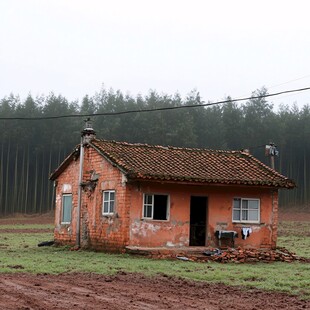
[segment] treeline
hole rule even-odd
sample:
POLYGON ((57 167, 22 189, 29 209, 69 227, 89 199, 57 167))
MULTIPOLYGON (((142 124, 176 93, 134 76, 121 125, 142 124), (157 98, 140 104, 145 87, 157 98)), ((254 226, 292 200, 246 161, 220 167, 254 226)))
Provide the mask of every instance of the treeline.
MULTIPOLYGON (((64 96, 52 94, 34 98, 30 95, 23 101, 17 96, 11 95, 0 100, 0 215, 16 212, 28 213, 45 212, 53 208, 53 187, 48 178, 51 173, 80 141, 80 133, 83 128, 83 117, 61 118, 42 120, 25 120, 16 118, 46 117, 68 115, 79 115, 140 111, 121 115, 92 116, 93 124, 99 138, 163 145, 217 149, 249 149, 251 153, 267 164, 269 159, 264 154, 264 146, 272 141, 277 144, 280 155, 276 160, 276 170, 294 179, 298 185, 297 189, 281 192, 280 202, 282 206, 307 206, 310 196, 307 192, 310 182, 310 139, 310 109, 308 105, 299 110, 296 106, 282 106, 277 112, 264 97, 257 99, 253 98, 244 103, 229 102, 221 105, 199 106, 203 103, 197 91, 193 91, 184 99, 179 94, 171 95, 161 94, 151 90, 147 96, 135 96, 125 95, 120 91, 102 89, 93 96, 86 95, 81 102, 69 102, 64 96), (140 112, 147 109, 173 108, 192 105, 197 107, 150 112, 140 112)), ((267 90, 263 88, 253 93, 253 97, 267 95, 267 90)))

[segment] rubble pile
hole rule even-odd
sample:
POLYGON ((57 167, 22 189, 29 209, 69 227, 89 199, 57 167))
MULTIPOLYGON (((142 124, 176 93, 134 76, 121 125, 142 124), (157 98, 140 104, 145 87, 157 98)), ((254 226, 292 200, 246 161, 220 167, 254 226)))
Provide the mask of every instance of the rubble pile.
POLYGON ((153 257, 160 258, 176 258, 180 260, 187 261, 196 261, 201 262, 212 261, 222 263, 241 263, 264 262, 269 263, 278 261, 283 262, 287 262, 289 263, 295 261, 305 262, 309 263, 310 259, 306 258, 300 257, 284 248, 279 247, 274 250, 268 249, 254 249, 230 248, 223 250, 216 249, 208 250, 202 253, 189 253, 169 254, 162 254, 152 255, 153 257))
POLYGON ((288 262, 298 261, 302 260, 302 258, 284 248, 277 248, 276 250, 248 249, 243 249, 239 248, 235 249, 231 248, 224 251, 217 255, 213 255, 209 257, 210 260, 223 263, 228 262, 240 263, 259 262, 273 262, 277 261, 288 262))

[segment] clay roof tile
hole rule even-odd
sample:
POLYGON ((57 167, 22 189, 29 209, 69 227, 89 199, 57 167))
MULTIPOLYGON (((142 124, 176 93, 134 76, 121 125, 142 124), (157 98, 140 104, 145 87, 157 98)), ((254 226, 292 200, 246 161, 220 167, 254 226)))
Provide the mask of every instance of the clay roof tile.
POLYGON ((141 179, 201 183, 237 184, 250 185, 259 185, 277 187, 291 188, 295 187, 295 183, 291 180, 267 166, 251 155, 241 151, 225 151, 202 149, 156 146, 144 144, 135 144, 120 142, 95 139, 89 144, 92 146, 104 156, 120 168, 130 179, 141 179))

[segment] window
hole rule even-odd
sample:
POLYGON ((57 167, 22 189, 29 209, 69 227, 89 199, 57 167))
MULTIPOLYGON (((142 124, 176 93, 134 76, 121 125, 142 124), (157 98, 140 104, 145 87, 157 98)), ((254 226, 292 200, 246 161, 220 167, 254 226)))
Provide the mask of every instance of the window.
POLYGON ((112 214, 114 213, 115 197, 115 192, 114 190, 110 190, 108 191, 104 191, 103 194, 103 206, 102 213, 103 215, 112 214))
POLYGON ((151 219, 156 220, 167 220, 168 218, 168 195, 146 194, 144 194, 143 213, 143 218, 151 219))
POLYGON ((253 222, 258 223, 260 220, 260 203, 259 199, 251 199, 235 198, 233 204, 233 222, 253 222))
POLYGON ((62 199, 62 224, 69 224, 71 223, 71 219, 72 201, 72 194, 63 194, 62 199))

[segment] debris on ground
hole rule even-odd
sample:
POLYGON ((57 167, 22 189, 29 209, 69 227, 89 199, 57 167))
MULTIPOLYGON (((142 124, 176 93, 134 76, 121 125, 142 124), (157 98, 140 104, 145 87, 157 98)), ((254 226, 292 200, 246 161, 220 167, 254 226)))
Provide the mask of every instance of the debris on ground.
POLYGON ((177 259, 184 261, 193 261, 187 257, 183 256, 176 256, 177 259))
POLYGON ((40 242, 38 245, 38 247, 46 246, 50 246, 54 245, 54 241, 43 241, 45 242, 40 242))
POLYGON ((209 249, 203 252, 203 254, 207 256, 220 255, 222 254, 222 251, 221 250, 217 248, 218 249, 211 249, 211 250, 209 249))
POLYGON ((298 261, 308 263, 310 263, 310 259, 306 258, 300 257, 294 253, 289 251, 285 248, 279 247, 273 250, 271 249, 254 249, 232 248, 228 248, 224 250, 216 249, 209 249, 204 251, 200 253, 178 253, 178 256, 174 253, 159 253, 161 252, 153 253, 149 253, 152 258, 166 259, 172 258, 182 259, 180 260, 203 262, 212 261, 222 263, 243 263, 264 262, 268 263, 277 261, 290 263, 291 262, 298 261))

